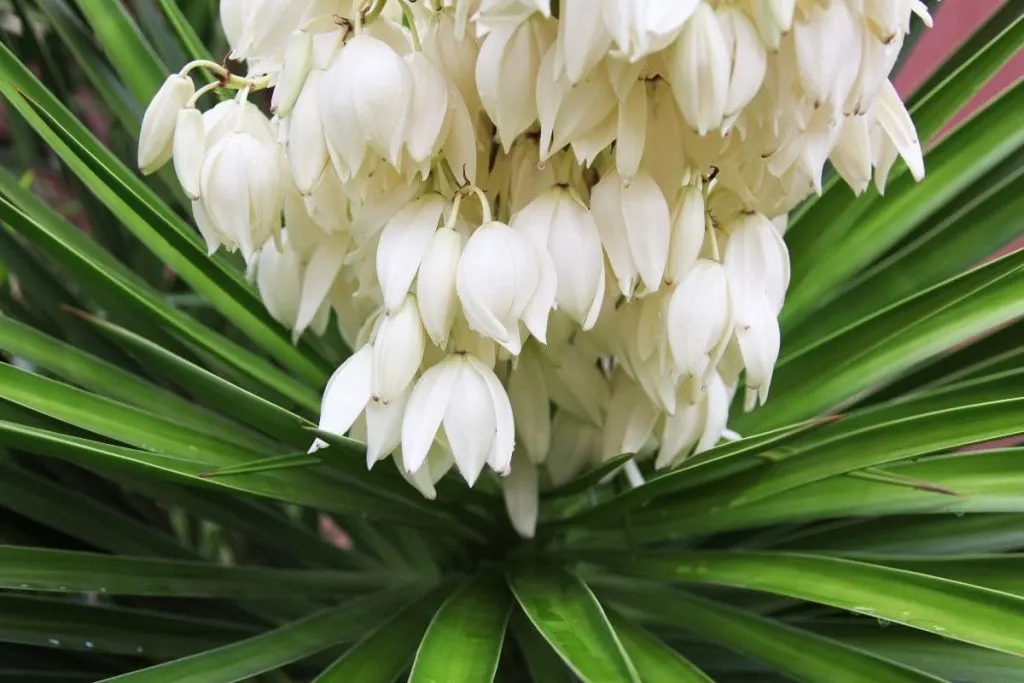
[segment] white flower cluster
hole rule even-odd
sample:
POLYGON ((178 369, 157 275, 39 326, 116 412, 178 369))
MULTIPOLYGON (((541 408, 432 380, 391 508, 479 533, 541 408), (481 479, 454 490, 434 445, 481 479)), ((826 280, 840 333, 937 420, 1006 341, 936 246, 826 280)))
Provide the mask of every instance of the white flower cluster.
POLYGON ((779 348, 778 318, 789 282, 789 256, 782 238, 788 210, 820 187, 826 160, 858 194, 874 179, 880 191, 897 156, 920 179, 923 155, 912 123, 888 77, 914 13, 929 18, 917 0, 221 0, 221 19, 236 58, 249 64, 246 78, 207 62, 194 62, 168 79, 145 115, 138 164, 149 173, 171 159, 209 249, 240 250, 271 314, 299 334, 324 331, 334 310, 342 336, 355 351, 334 374, 324 394, 320 427, 367 441, 369 466, 391 455, 401 471, 427 498, 453 465, 471 486, 487 467, 502 475, 510 517, 521 535, 534 533, 540 481, 558 485, 618 453, 656 454, 656 467, 668 467, 720 441, 741 377, 746 410, 766 400, 779 348), (219 87, 239 91, 202 114, 195 107, 199 95, 219 87), (220 76, 218 82, 196 92, 189 72, 201 66, 220 76), (269 116, 250 99, 272 87, 269 116))

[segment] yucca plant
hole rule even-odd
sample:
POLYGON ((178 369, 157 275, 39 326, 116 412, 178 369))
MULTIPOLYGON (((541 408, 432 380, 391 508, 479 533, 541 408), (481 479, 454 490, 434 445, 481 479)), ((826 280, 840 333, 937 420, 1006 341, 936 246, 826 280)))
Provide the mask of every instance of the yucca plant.
MULTIPOLYGON (((551 419, 544 372, 508 377, 510 354, 458 361, 482 377, 497 364, 513 398, 518 445, 508 478, 464 462, 464 436, 480 429, 479 382, 453 380, 469 419, 421 448, 423 458, 445 459, 476 485, 409 466, 410 443, 401 435, 405 460, 367 470, 363 430, 375 458, 399 448, 393 427, 352 426, 368 401, 351 371, 320 401, 332 372, 366 344, 365 311, 322 308, 320 334, 292 335, 317 317, 260 251, 223 227, 267 197, 209 196, 209 185, 266 171, 244 163, 208 171, 203 150, 174 132, 177 172, 166 166, 176 107, 142 116, 170 73, 196 59, 196 84, 212 83, 202 110, 241 91, 266 111, 261 82, 219 67, 249 9, 289 38, 287 2, 223 0, 237 12, 224 40, 215 0, 13 0, 4 4, 0 75, 10 141, 0 171, 0 350, 0 605, 0 682, 267 682, 748 681, 1024 681, 1024 452, 990 444, 1024 433, 1024 250, 989 259, 1024 232, 1024 93, 1020 81, 946 135, 944 125, 1024 44, 1024 7, 1010 0, 911 97, 907 105, 926 152, 923 182, 898 161, 884 190, 849 191, 850 159, 835 159, 820 191, 791 211, 785 236, 793 272, 780 322, 782 343, 767 403, 745 412, 743 393, 763 401, 750 357, 724 432, 710 430, 710 398, 676 428, 677 452, 662 458, 670 416, 642 415, 649 387, 616 395, 592 427, 536 438, 551 419), (199 235, 189 200, 200 194, 216 230, 199 235), (140 131, 150 143, 145 177, 135 171, 140 131)), ((653 27, 623 9, 622 51, 658 51, 676 36, 663 27, 711 9, 762 32, 785 2, 609 2, 608 6, 662 13, 653 27)), ((371 27, 386 3, 405 10, 405 31, 439 2, 337 3, 314 35, 371 27)), ((627 311, 657 297, 639 256, 631 278, 601 235, 609 254, 608 290, 647 288, 611 300, 627 311)), ((581 1, 460 3, 462 12, 516 10, 533 23, 587 8, 581 1)), ((682 115, 694 128, 726 126, 724 103, 716 112, 682 98, 682 115)), ((595 179, 565 152, 565 161, 525 165, 527 180, 562 163, 586 192, 595 179)), ((403 391, 401 351, 366 364, 403 391)), ((452 163, 443 187, 469 205, 470 170, 452 163)), ((296 104, 286 60, 273 105, 280 116, 296 104)), ((432 344, 452 330, 444 308, 422 319, 432 344)), ((713 203, 715 170, 694 180, 690 201, 713 203)), ((591 160, 603 175, 630 165, 614 152, 591 160)), ((404 338, 425 333, 401 324, 400 304, 383 316, 404 338)), ((807 17, 848 0, 798 0, 807 17)), ((415 141, 402 152, 431 161, 438 149, 415 141)), ((607 196, 579 209, 606 223, 607 196)), ((467 309, 463 340, 486 326, 467 309)), ((498 138, 480 166, 501 164, 498 138)), ((506 74, 530 67, 532 45, 506 74)), ((880 16, 884 3, 847 2, 880 16)), ((904 56, 923 27, 917 22, 904 40, 904 56)), ((351 121, 331 136, 363 135, 351 121)), ((492 470, 509 469, 489 445, 492 470)), ((302 55, 304 38, 290 37, 289 50, 302 55)), ((524 350, 513 376, 534 361, 524 350)), ((358 64, 383 79, 380 62, 358 64)), ((511 237, 502 258, 520 258, 511 237)), ((558 412, 572 401, 550 393, 558 412)), ((701 202, 697 246, 706 226, 701 202)), ((615 363, 602 358, 602 379, 615 363)))

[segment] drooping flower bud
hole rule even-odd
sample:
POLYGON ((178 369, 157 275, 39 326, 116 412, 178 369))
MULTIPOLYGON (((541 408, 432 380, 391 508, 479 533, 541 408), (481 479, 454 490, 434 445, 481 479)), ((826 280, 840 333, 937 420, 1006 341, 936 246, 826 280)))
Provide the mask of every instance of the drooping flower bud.
POLYGON ((695 402, 703 392, 708 378, 730 337, 732 328, 732 315, 726 271, 718 262, 701 259, 694 266, 686 277, 678 284, 669 304, 667 324, 668 340, 676 368, 683 378, 688 378, 691 382, 690 401, 695 402))
POLYGON ((492 370, 470 354, 455 354, 427 370, 415 384, 408 402, 402 424, 402 447, 405 469, 410 472, 418 471, 423 465, 440 428, 444 427, 444 433, 459 472, 471 486, 487 464, 500 473, 508 471, 514 447, 514 430, 512 409, 504 389, 492 370))
POLYGON ((688 274, 698 259, 706 232, 706 212, 703 192, 696 186, 687 186, 682 189, 671 216, 671 236, 668 262, 665 277, 667 282, 678 283, 688 274))
POLYGON ((280 229, 284 195, 284 188, 280 174, 281 166, 276 146, 268 146, 247 132, 236 132, 228 135, 215 144, 207 155, 202 168, 200 188, 203 201, 211 221, 218 231, 239 246, 248 262, 265 242, 280 229))
POLYGON ((201 192, 201 174, 206 152, 206 136, 203 115, 193 107, 186 107, 179 111, 175 127, 173 141, 173 160, 175 172, 185 194, 194 201, 199 199, 201 192))
POLYGON ((329 155, 323 125, 322 114, 319 104, 319 92, 325 73, 318 70, 309 74, 303 87, 296 100, 286 121, 288 134, 287 147, 289 165, 297 188, 300 193, 307 196, 312 194, 323 176, 329 162, 329 155))
POLYGON ((545 336, 548 312, 554 297, 554 288, 550 291, 552 301, 546 301, 548 292, 541 292, 541 264, 535 249, 526 238, 508 226, 498 222, 490 222, 477 229, 466 243, 459 265, 457 277, 457 292, 471 329, 493 339, 513 354, 518 354, 522 346, 520 322, 524 323, 535 336, 542 340, 545 336))
POLYGON ((434 232, 420 264, 416 284, 416 294, 423 324, 428 336, 434 344, 441 348, 446 346, 459 306, 456 284, 459 263, 463 248, 463 237, 453 229, 442 228, 434 232))
POLYGON ((482 43, 476 67, 476 82, 483 107, 497 128, 499 138, 506 153, 510 150, 513 141, 535 121, 537 116, 536 77, 542 60, 554 38, 554 27, 538 14, 513 28, 502 27, 490 32, 482 43))
POLYGON ((585 330, 592 328, 600 311, 605 289, 605 272, 599 232, 590 211, 567 188, 559 187, 548 191, 530 203, 513 217, 510 226, 528 238, 538 250, 549 254, 554 267, 557 285, 556 300, 558 308, 568 314, 585 330))
POLYGON ((714 12, 708 4, 701 2, 697 6, 666 56, 669 78, 677 103, 686 121, 702 135, 719 127, 725 116, 729 90, 731 61, 725 36, 714 12))
POLYGON ((300 30, 294 32, 287 40, 281 73, 274 91, 272 101, 272 110, 274 114, 281 118, 288 116, 297 99, 311 70, 313 42, 312 36, 306 31, 300 30))
POLYGON ((648 174, 641 171, 627 187, 617 173, 609 172, 594 188, 591 200, 591 210, 613 270, 618 280, 620 292, 625 296, 632 296, 639 278, 650 293, 660 288, 667 263, 670 241, 671 223, 668 205, 658 186, 648 174))
POLYGON ((539 513, 539 488, 537 467, 523 455, 518 455, 512 460, 510 474, 502 483, 503 496, 508 514, 513 527, 520 536, 528 539, 534 537, 539 513))
POLYGON ((395 311, 409 291, 417 272, 431 243, 446 203, 439 194, 429 193, 407 204, 389 220, 382 231, 376 254, 376 268, 386 309, 395 311))
POLYGON ((138 147, 138 167, 146 175, 153 173, 171 159, 173 151, 173 139, 179 113, 195 93, 194 84, 190 77, 173 74, 167 78, 150 103, 143 118, 138 147))
POLYGON ((422 361, 425 347, 425 335, 420 319, 419 311, 414 297, 408 295, 397 309, 381 318, 372 343, 373 351, 372 395, 374 400, 387 404, 401 395, 410 384, 422 361))

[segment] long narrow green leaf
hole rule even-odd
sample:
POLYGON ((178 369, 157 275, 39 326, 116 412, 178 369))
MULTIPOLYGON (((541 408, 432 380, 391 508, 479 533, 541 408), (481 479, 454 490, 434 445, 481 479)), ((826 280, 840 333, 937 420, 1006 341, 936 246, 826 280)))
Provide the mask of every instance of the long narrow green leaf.
POLYGON ((78 385, 134 406, 157 411, 190 428, 245 447, 268 448, 268 442, 256 437, 236 424, 201 408, 179 396, 143 380, 137 375, 80 351, 72 345, 64 343, 8 318, 0 318, 0 348, 50 371, 78 385))
POLYGON ((179 558, 191 558, 195 556, 168 534, 103 504, 84 494, 9 464, 2 464, 0 468, 0 507, 4 507, 101 549, 122 553, 179 558))
POLYGON ((716 584, 769 592, 827 605, 890 621, 1006 653, 1024 656, 1024 642, 1017 636, 1024 628, 1024 599, 1011 595, 945 579, 833 557, 779 553, 733 552, 667 552, 644 553, 630 556, 597 554, 591 559, 623 572, 653 578, 716 584))
POLYGON ((680 683, 714 683, 711 679, 677 652, 641 627, 612 611, 609 617, 614 628, 626 651, 643 681, 676 681, 680 683))
POLYGON ((844 644, 786 624, 661 585, 630 583, 598 588, 599 594, 634 611, 640 611, 648 618, 684 629, 703 638, 709 638, 745 656, 763 663, 797 681, 841 683, 872 683, 879 681, 898 683, 935 683, 944 680, 865 653, 844 644))
POLYGON ((177 4, 172 0, 158 0, 160 6, 163 11, 168 22, 173 28, 181 42, 192 59, 203 59, 216 62, 210 52, 196 33, 193 27, 177 4))
POLYGON ((577 577, 557 568, 527 564, 517 564, 508 569, 508 582, 518 603, 532 623, 579 678, 588 683, 611 683, 616 681, 639 682, 639 676, 596 598, 587 586, 577 577))
POLYGON ((522 610, 515 608, 509 623, 509 628, 524 659, 532 681, 540 682, 563 683, 578 681, 557 653, 536 629, 522 610))
MULTIPOLYGON (((395 617, 354 646, 315 679, 315 683, 347 683, 351 681, 370 683, 392 683, 407 669, 417 644, 430 623, 435 611, 451 594, 455 584, 448 584, 440 587, 395 617)), ((475 678, 470 679, 444 678, 435 681, 479 680, 483 683, 485 679, 475 678)), ((459 649, 449 651, 449 656, 458 653, 453 659, 462 656, 461 643, 459 649)))
POLYGON ((1024 555, 990 554, 976 555, 964 554, 953 557, 904 557, 882 556, 867 554, 850 555, 855 559, 896 568, 945 578, 1018 595, 1024 595, 1024 555))
POLYGON ((148 103, 162 83, 167 73, 167 67, 163 65, 151 47, 145 40, 123 4, 118 3, 111 6, 104 6, 88 0, 76 0, 76 4, 86 18, 124 82, 129 86, 139 102, 148 103))
POLYGON ((402 590, 363 598, 323 611, 270 632, 223 647, 130 673, 105 679, 109 683, 182 683, 188 681, 207 683, 234 683, 278 668, 303 658, 357 638, 417 595, 418 591, 402 590))
POLYGON ((414 527, 436 524, 436 517, 427 510, 408 511, 403 505, 367 492, 367 487, 351 488, 322 472, 310 474, 302 472, 278 470, 212 478, 203 476, 214 468, 207 463, 89 440, 18 422, 0 420, 0 431, 10 445, 29 452, 61 459, 98 470, 123 468, 140 477, 158 477, 182 483, 215 489, 239 491, 325 511, 401 521, 414 527))
POLYGON ((139 610, 90 605, 84 603, 6 595, 0 595, 0 641, 67 650, 169 659, 183 656, 252 636, 258 629, 232 623, 181 617, 139 610))
POLYGON ((879 656, 955 681, 976 681, 988 683, 1021 683, 1024 679, 1020 658, 959 643, 890 624, 881 629, 875 621, 867 622, 836 624, 818 622, 812 625, 816 632, 879 656))
POLYGON ((313 424, 286 409, 256 395, 177 355, 158 344, 122 327, 90 315, 88 321, 120 343, 145 362, 146 367, 158 371, 176 384, 187 389, 201 402, 216 406, 224 413, 297 446, 307 446, 310 441, 308 429, 313 424))
MULTIPOLYGON (((709 506, 703 501, 695 505, 685 502, 668 505, 655 512, 638 514, 633 517, 633 532, 637 540, 662 540, 718 531, 767 526, 773 524, 816 521, 848 516, 875 517, 897 514, 960 514, 978 512, 1024 512, 1024 502, 1018 494, 1024 482, 1020 469, 1021 451, 1007 450, 952 455, 894 467, 888 470, 901 477, 930 484, 933 488, 906 486, 846 476, 820 481, 759 502, 754 505, 730 508, 709 506), (939 487, 956 495, 936 492, 939 487)), ((822 547, 842 547, 844 537, 840 535, 828 539, 822 547)))
POLYGON ((499 578, 489 574, 481 574, 459 590, 437 611, 418 648, 410 677, 409 683, 443 683, 449 681, 479 681, 483 683, 493 680, 501 653, 507 625, 512 608, 512 601, 507 588, 499 578))
POLYGON ((351 592, 401 587, 408 584, 408 577, 378 571, 370 573, 329 570, 292 570, 218 566, 210 563, 177 561, 138 557, 112 556, 72 551, 0 546, 0 585, 8 589, 69 593, 91 592, 114 595, 232 598, 237 599, 264 599, 271 595, 292 595, 327 598, 351 592))

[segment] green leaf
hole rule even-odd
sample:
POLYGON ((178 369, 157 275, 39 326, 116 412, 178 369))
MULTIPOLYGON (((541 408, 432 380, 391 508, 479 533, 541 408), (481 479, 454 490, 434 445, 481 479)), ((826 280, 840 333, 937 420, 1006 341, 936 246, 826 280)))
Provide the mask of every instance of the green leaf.
POLYGON ((560 657, 545 639, 534 627, 529 619, 521 609, 515 608, 510 619, 509 628, 525 661, 532 681, 548 683, 566 683, 570 680, 574 683, 579 680, 570 671, 560 657))
MULTIPOLYGON (((351 681, 370 683, 392 683, 405 671, 419 641, 439 606, 451 595, 454 584, 442 586, 398 615, 353 647, 315 679, 315 683, 347 683, 351 681)), ((461 658, 461 643, 459 648, 451 650, 447 653, 452 659, 461 658)), ((445 681, 472 680, 485 680, 477 679, 444 678, 439 680, 445 681)))
POLYGON ((483 683, 493 680, 498 664, 513 601, 500 577, 484 573, 470 581, 444 603, 433 618, 419 646, 409 679, 409 683, 446 683, 452 681, 479 681, 483 683))
POLYGON ((108 683, 180 683, 187 681, 207 683, 233 683, 267 672, 356 638, 416 595, 416 591, 401 590, 365 597, 320 612, 272 631, 223 647, 104 680, 108 683))
POLYGON ((643 681, 672 681, 682 683, 714 683, 711 679, 676 651, 641 627, 612 611, 609 618, 626 651, 643 681))
POLYGON ((97 501, 82 492, 74 490, 10 464, 0 464, 0 505, 96 547, 114 552, 181 558, 191 558, 195 556, 168 534, 97 501))
POLYGON ((125 7, 119 3, 112 6, 102 6, 87 0, 76 0, 76 4, 91 26, 99 42, 106 51, 113 65, 139 102, 148 103, 162 83, 168 72, 167 67, 162 64, 156 54, 145 40, 125 7))
MULTIPOLYGON (((834 640, 718 602, 704 599, 659 584, 622 583, 598 588, 599 594, 634 611, 642 612, 647 618, 684 629, 702 638, 711 639, 755 661, 759 661, 797 681, 841 683, 873 683, 877 681, 896 683, 925 683, 943 680, 865 653, 834 640)), ((651 678, 650 680, 682 680, 686 679, 651 678)))
POLYGON ((898 557, 857 553, 852 558, 896 568, 945 578, 1016 595, 1024 595, 1024 555, 989 554, 979 555, 962 554, 952 557, 898 557))
MULTIPOLYGON (((1024 503, 1017 493, 1024 484, 1024 477, 1020 472, 1021 450, 1004 450, 952 455, 893 467, 888 470, 900 476, 956 492, 955 496, 938 493, 934 490, 849 477, 833 478, 795 489, 782 495, 762 500, 754 505, 733 508, 711 507, 704 501, 678 503, 649 514, 638 514, 633 519, 633 533, 637 540, 662 540, 709 532, 830 519, 846 516, 878 517, 895 514, 960 514, 974 512, 997 512, 1024 511, 1024 503)), ((833 534, 822 548, 844 543, 844 538, 833 534)), ((852 540, 854 549, 859 541, 852 540)))
POLYGON ((1024 642, 1017 635, 1024 626, 1024 599, 1011 595, 945 579, 833 557, 767 552, 687 552, 668 551, 641 553, 628 557, 596 554, 590 559, 625 573, 661 579, 715 584, 768 592, 818 603, 902 624, 957 640, 1016 655, 1024 655, 1024 642))
POLYGON ((580 679, 588 683, 611 683, 615 681, 639 682, 639 675, 630 660, 603 610, 591 591, 579 578, 560 569, 536 564, 519 563, 508 568, 508 582, 518 603, 534 626, 580 679))
POLYGON ((170 659, 183 656, 252 636, 258 629, 233 623, 183 617, 146 611, 58 600, 6 595, 0 595, 0 641, 55 649, 170 659))
POLYGON ((1024 398, 973 405, 966 405, 960 408, 921 415, 895 422, 884 423, 873 431, 867 429, 840 443, 830 443, 818 448, 811 448, 768 465, 759 472, 758 480, 745 488, 728 505, 737 507, 839 474, 881 465, 902 459, 1012 436, 1024 432, 1024 427, 1019 418, 1024 406, 1024 398))
POLYGON ((977 681, 987 683, 1019 683, 1024 680, 1024 672, 1019 658, 951 641, 890 624, 883 628, 873 621, 853 623, 827 623, 817 622, 811 625, 816 632, 841 641, 857 648, 954 681, 977 681))
POLYGON ((290 570, 253 567, 229 567, 200 562, 173 561, 151 558, 103 555, 72 551, 0 546, 0 587, 19 590, 77 593, 92 592, 113 595, 233 598, 238 599, 264 599, 272 595, 288 596, 292 595, 327 598, 350 592, 365 591, 408 584, 409 577, 380 571, 369 573, 332 570, 290 570))
MULTIPOLYGON (((203 409, 173 393, 147 382, 135 374, 78 350, 73 346, 42 334, 30 327, 0 316, 0 348, 50 371, 73 383, 131 405, 156 411, 169 416, 182 425, 238 445, 266 449, 270 442, 259 438, 220 416, 203 409)), ((295 423, 301 423, 301 418, 295 418, 295 423)))
POLYGON ((307 420, 226 380, 144 337, 124 328, 94 316, 88 316, 87 320, 115 340, 121 343, 145 363, 147 368, 158 371, 176 384, 187 389, 200 401, 217 406, 221 411, 243 422, 295 445, 307 446, 310 441, 307 428, 314 425, 307 420))
POLYGON ((202 59, 217 62, 196 33, 192 25, 174 0, 157 0, 169 24, 173 28, 192 60, 202 59))
POLYGON ((542 493, 542 497, 546 499, 556 499, 570 496, 585 492, 596 486, 607 477, 612 476, 622 467, 633 458, 633 454, 626 453, 616 456, 573 480, 561 486, 542 493))

